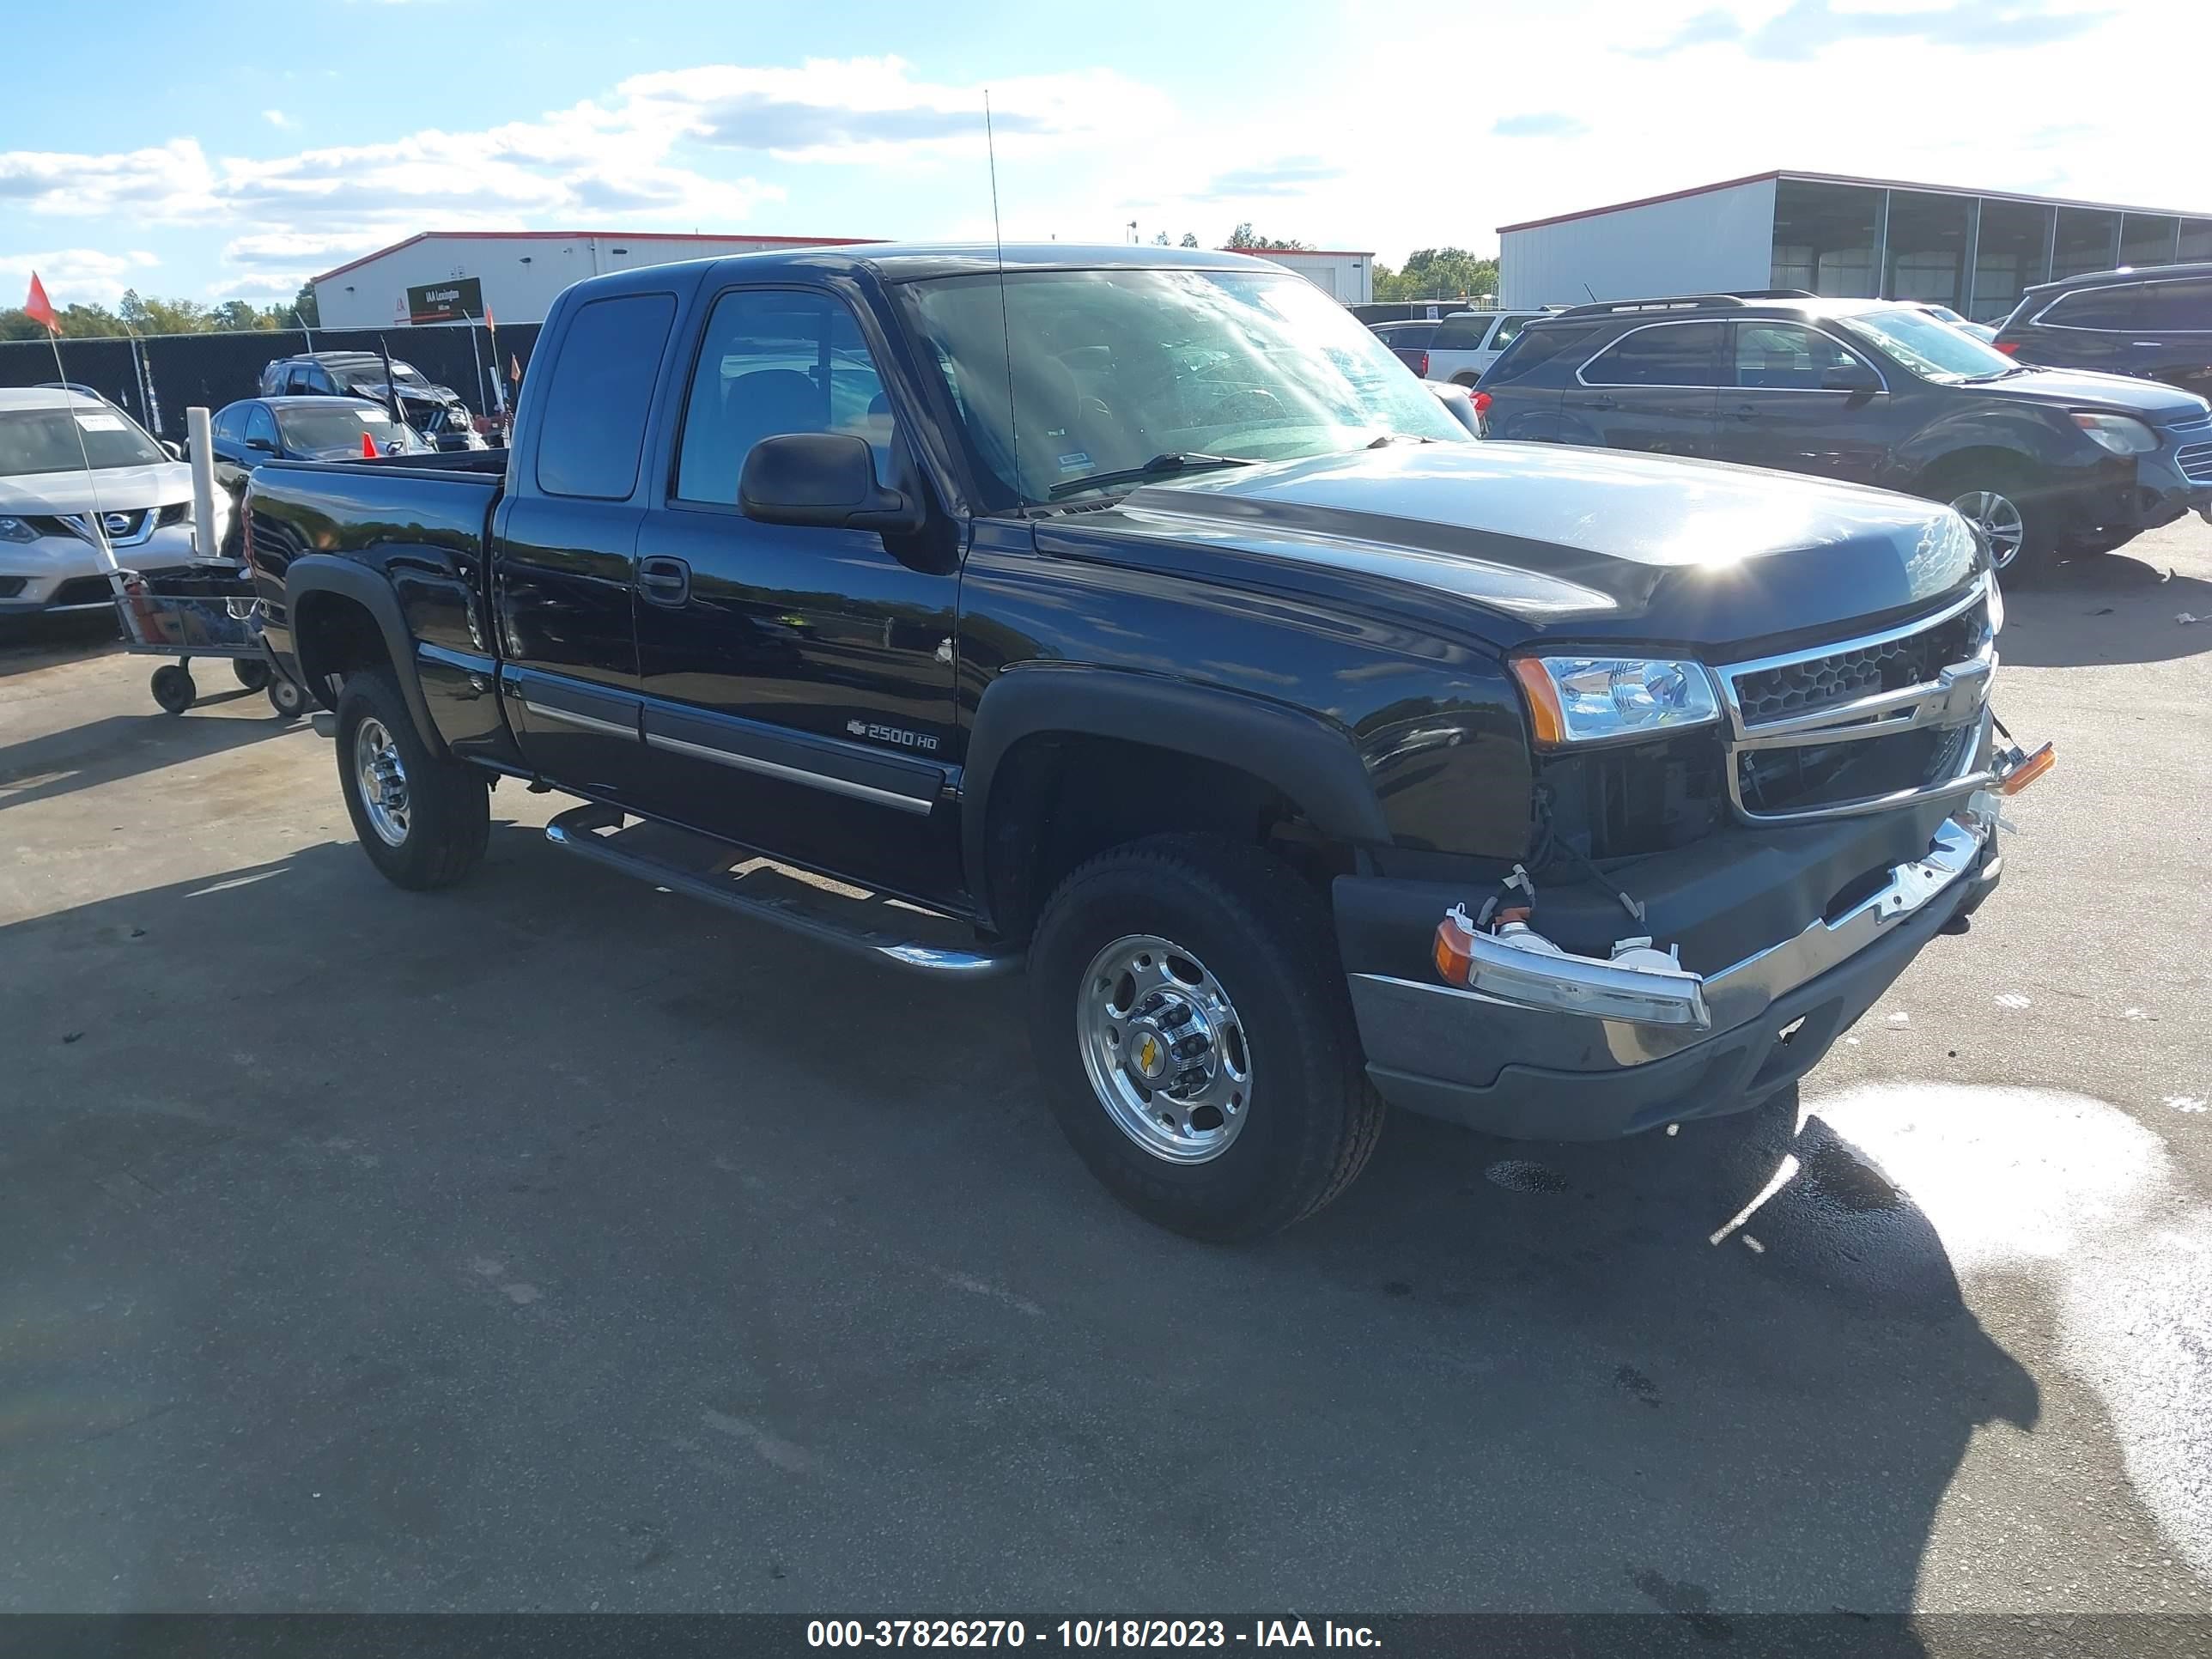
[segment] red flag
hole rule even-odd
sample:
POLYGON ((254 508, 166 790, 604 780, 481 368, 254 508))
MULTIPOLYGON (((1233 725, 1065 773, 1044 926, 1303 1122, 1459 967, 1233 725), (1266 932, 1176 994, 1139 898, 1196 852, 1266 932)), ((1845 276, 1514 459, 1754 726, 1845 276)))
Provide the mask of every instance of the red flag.
POLYGON ((374 459, 377 458, 378 452, 373 436, 365 429, 362 435, 362 455, 363 459, 374 459))
POLYGON ((518 357, 511 354, 510 362, 510 382, 518 385, 521 375, 518 357))
POLYGON ((487 305, 484 315, 484 319, 489 328, 495 330, 495 323, 490 306, 487 305))
POLYGON ((34 270, 31 275, 28 295, 22 307, 27 315, 55 335, 59 332, 59 321, 37 274, 34 270))

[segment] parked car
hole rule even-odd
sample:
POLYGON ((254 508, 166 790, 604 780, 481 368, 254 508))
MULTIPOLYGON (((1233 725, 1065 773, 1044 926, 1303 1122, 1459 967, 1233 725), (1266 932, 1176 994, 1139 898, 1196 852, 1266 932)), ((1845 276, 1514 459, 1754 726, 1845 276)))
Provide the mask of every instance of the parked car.
POLYGON ((1480 382, 1475 399, 1489 437, 1603 447, 1752 465, 1899 490, 1951 504, 1978 526, 2001 570, 2051 556, 2101 552, 2212 501, 2212 404, 2186 392, 2118 377, 2027 368, 1909 303, 1811 298, 1754 300, 1710 295, 1578 307, 1531 324, 1480 382))
POLYGON ((1425 378, 1473 386, 1513 340, 1526 324, 1545 314, 1541 312, 1467 311, 1455 313, 1440 320, 1426 345, 1427 366, 1422 372, 1425 378))
POLYGON ((2069 278, 2029 289, 1996 332, 1996 347, 2024 362, 2110 372, 2156 380, 2212 398, 2212 261, 2157 267, 2124 268, 2069 278))
POLYGON ((1370 325, 1371 331, 1389 348, 1395 356, 1418 376, 1427 379, 1430 359, 1428 348, 1441 323, 1435 321, 1399 321, 1370 325))
MULTIPOLYGON (((252 470, 273 459, 321 461, 363 459, 364 439, 381 454, 428 453, 437 447, 413 428, 393 422, 386 405, 363 398, 321 396, 283 396, 241 400, 216 411, 210 424, 216 486, 234 507, 242 501, 252 470)), ((222 553, 234 557, 242 528, 243 515, 233 512, 222 553)))
MULTIPOLYGON (((1358 323, 1303 278, 1231 253, 1050 246, 778 252, 605 274, 566 289, 546 320, 508 456, 260 466, 248 487, 250 547, 270 646, 333 706, 339 787, 368 860, 404 889, 456 882, 487 848, 489 785, 505 776, 585 796, 548 829, 561 848, 907 970, 967 979, 1027 966, 1030 1030, 1043 1092, 1073 1145, 1110 1190, 1158 1223, 1212 1238, 1265 1233, 1326 1204, 1367 1161, 1384 1103, 1525 1138, 1604 1138, 1743 1109, 1791 1085, 1939 933, 1957 931, 1998 880, 1992 795, 2048 763, 1996 744, 1989 698, 2002 606, 1984 546, 1948 507, 1768 472, 1473 441, 1358 323), (729 872, 763 854, 899 904, 790 896, 729 872)), ((821 1034, 865 1025, 868 991, 857 987, 821 1034)))
MULTIPOLYGON (((392 389, 387 387, 382 356, 365 351, 329 350, 272 361, 264 366, 258 388, 259 396, 349 396, 391 405, 392 389)), ((465 402, 449 387, 432 384, 409 363, 394 359, 390 365, 402 416, 409 427, 446 451, 486 447, 486 443, 465 402)))
POLYGON ((191 469, 177 461, 125 412, 103 398, 59 388, 0 389, 0 617, 106 609, 113 599, 92 516, 94 513, 122 565, 148 572, 180 568, 193 562, 191 469))

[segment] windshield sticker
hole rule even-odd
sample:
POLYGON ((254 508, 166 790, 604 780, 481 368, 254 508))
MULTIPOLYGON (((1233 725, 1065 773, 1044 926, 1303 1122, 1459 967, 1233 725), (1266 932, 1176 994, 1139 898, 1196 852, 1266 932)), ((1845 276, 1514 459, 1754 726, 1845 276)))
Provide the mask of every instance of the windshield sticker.
POLYGON ((386 411, 380 409, 362 409, 355 411, 360 420, 367 423, 386 424, 390 423, 390 416, 386 411))
POLYGON ((75 417, 82 430, 96 432, 124 431, 124 422, 118 416, 109 413, 78 413, 75 417))
POLYGON ((1069 472, 1089 467, 1091 460, 1087 453, 1082 451, 1061 455, 1058 458, 1058 465, 1062 472, 1069 472))

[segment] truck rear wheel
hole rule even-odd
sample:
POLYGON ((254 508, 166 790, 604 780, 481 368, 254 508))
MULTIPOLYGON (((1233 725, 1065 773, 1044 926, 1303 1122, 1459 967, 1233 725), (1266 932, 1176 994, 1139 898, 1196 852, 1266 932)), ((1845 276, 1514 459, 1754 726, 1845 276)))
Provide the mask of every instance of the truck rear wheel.
POLYGON ((480 860, 489 842, 489 792, 484 775, 465 763, 432 754, 421 738, 391 670, 380 668, 349 676, 337 708, 336 748, 342 791, 358 838, 376 868, 397 885, 418 891, 458 882, 480 860))
POLYGON ((1224 1242, 1261 1237, 1305 1218, 1334 1198, 1363 1169, 1378 1139, 1384 1107, 1368 1083, 1325 903, 1285 866, 1256 849, 1196 836, 1166 835, 1113 849, 1077 869, 1048 900, 1030 948, 1030 1018, 1036 1062, 1063 1132, 1100 1181, 1133 1209, 1156 1223, 1195 1237, 1224 1242))

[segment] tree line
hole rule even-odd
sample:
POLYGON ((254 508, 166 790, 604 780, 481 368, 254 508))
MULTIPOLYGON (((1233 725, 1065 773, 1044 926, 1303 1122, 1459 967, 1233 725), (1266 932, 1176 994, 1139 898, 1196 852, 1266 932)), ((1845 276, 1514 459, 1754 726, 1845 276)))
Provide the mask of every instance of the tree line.
MULTIPOLYGON (((1402 267, 1394 268, 1378 260, 1371 265, 1372 299, 1376 301, 1492 298, 1497 294, 1499 261, 1494 257, 1480 257, 1456 246, 1419 248, 1410 254, 1402 267)), ((1296 239, 1273 239, 1256 232, 1249 221, 1237 225, 1224 245, 1231 250, 1256 252, 1307 250, 1311 245, 1296 239)), ((1180 245, 1188 248, 1200 246, 1196 235, 1186 232, 1180 245)), ((1153 239, 1156 245, 1168 246, 1168 235, 1163 231, 1153 239)))
MULTIPOLYGON (((55 309, 63 337, 79 338, 287 330, 320 325, 312 285, 303 284, 292 301, 258 307, 240 298, 210 306, 196 301, 143 296, 134 289, 126 290, 115 308, 77 302, 55 309)), ((0 309, 0 341, 40 338, 46 330, 20 308, 0 309)))

